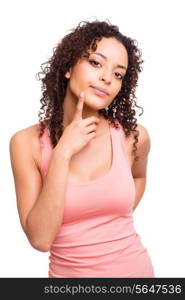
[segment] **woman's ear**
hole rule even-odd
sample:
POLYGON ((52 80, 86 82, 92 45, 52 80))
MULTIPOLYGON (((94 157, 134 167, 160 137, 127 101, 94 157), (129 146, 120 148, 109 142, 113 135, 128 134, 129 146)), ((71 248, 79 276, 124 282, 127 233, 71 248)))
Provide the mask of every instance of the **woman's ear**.
POLYGON ((70 77, 70 71, 68 71, 65 73, 65 76, 68 80, 70 77))

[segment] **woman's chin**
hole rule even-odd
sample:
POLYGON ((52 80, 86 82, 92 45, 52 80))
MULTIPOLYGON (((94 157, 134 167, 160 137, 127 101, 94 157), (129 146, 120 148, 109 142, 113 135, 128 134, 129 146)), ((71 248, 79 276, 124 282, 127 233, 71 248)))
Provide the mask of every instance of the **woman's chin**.
POLYGON ((103 100, 102 98, 95 95, 87 95, 86 98, 85 102, 87 106, 90 106, 94 109, 99 109, 97 110, 105 108, 107 104, 103 100))

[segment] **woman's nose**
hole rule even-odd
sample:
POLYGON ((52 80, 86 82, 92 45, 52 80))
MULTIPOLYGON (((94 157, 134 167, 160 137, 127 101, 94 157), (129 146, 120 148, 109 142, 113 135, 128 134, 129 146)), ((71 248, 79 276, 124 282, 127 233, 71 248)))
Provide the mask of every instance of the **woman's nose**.
POLYGON ((106 72, 100 75, 100 80, 107 82, 105 83, 110 83, 111 81, 111 77, 112 75, 108 72, 106 72))

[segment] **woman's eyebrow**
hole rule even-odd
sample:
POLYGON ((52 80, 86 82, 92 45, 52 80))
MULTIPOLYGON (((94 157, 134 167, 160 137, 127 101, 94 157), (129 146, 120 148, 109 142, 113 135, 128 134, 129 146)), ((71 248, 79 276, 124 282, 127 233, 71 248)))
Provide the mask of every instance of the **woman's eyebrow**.
MULTIPOLYGON (((100 56, 104 58, 105 59, 107 59, 107 57, 101 53, 97 52, 92 53, 100 56)), ((121 68, 126 70, 126 67, 122 65, 118 64, 117 67, 121 68)))

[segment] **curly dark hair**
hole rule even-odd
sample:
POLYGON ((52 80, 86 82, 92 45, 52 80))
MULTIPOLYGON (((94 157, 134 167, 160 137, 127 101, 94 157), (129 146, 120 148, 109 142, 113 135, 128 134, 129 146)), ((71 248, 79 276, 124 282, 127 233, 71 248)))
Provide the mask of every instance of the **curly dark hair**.
MULTIPOLYGON (((88 49, 95 51, 97 47, 96 41, 100 41, 104 37, 114 37, 124 45, 128 54, 128 67, 122 83, 122 87, 114 100, 110 104, 107 111, 106 108, 98 110, 98 114, 109 120, 117 128, 116 120, 122 127, 126 135, 129 136, 131 131, 134 131, 134 136, 135 140, 133 144, 135 148, 133 151, 135 155, 137 148, 136 144, 138 141, 139 130, 136 130, 137 125, 135 115, 134 105, 141 109, 143 114, 143 108, 137 105, 135 92, 138 79, 138 73, 142 71, 141 65, 143 61, 141 58, 141 51, 137 48, 138 41, 126 36, 119 32, 118 26, 113 25, 108 21, 100 21, 96 20, 91 22, 87 21, 81 21, 76 28, 71 29, 71 32, 65 36, 53 49, 53 55, 49 60, 41 65, 42 72, 37 72, 38 77, 42 82, 41 88, 43 92, 40 100, 41 104, 40 110, 38 113, 40 127, 39 138, 42 136, 45 128, 47 125, 49 131, 51 142, 53 148, 57 145, 58 141, 62 135, 64 129, 63 126, 63 104, 67 87, 68 80, 65 76, 66 72, 77 63, 77 62, 84 54, 89 56, 88 49), (44 74, 44 78, 40 78, 40 74, 44 74)), ((136 154, 134 159, 138 161, 139 157, 136 154)))

